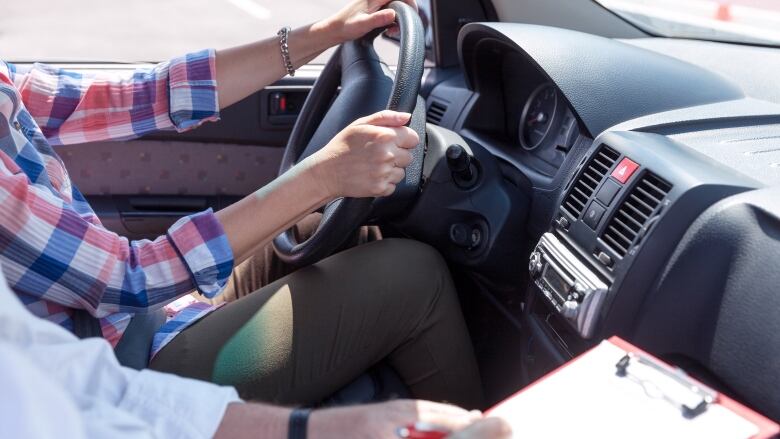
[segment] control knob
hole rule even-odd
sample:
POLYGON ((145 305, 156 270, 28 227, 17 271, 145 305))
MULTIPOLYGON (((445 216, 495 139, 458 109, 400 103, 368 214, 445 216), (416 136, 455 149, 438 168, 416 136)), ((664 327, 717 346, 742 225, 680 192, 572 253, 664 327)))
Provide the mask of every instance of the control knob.
POLYGON ((561 314, 566 318, 572 320, 576 319, 578 313, 579 303, 574 300, 567 300, 562 304, 561 314))
POLYGON ((532 277, 537 277, 540 275, 543 268, 541 253, 536 251, 530 256, 529 267, 529 271, 532 277))
POLYGON ((581 303, 584 299, 586 295, 587 291, 587 290, 580 282, 576 282, 574 286, 574 299, 579 303, 581 303))

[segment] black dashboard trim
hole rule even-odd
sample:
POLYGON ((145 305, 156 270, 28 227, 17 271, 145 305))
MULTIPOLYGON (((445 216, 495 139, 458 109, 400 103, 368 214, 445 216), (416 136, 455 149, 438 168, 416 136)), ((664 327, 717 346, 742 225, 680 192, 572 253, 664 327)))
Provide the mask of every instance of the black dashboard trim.
POLYGON ((482 44, 487 40, 495 40, 511 47, 523 55, 555 83, 592 137, 621 122, 659 112, 745 98, 743 92, 735 83, 716 73, 685 62, 615 40, 575 31, 544 26, 512 23, 473 23, 465 26, 458 37, 461 61, 469 88, 478 91, 480 87, 480 76, 486 68, 478 62, 476 52, 488 49, 482 44))

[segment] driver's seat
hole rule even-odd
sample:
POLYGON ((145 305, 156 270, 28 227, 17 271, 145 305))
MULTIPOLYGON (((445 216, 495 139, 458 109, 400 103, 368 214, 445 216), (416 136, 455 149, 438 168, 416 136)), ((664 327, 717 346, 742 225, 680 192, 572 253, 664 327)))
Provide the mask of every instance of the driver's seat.
POLYGON ((328 398, 319 405, 323 407, 362 404, 411 397, 409 390, 395 371, 388 365, 384 363, 380 363, 369 370, 328 398))

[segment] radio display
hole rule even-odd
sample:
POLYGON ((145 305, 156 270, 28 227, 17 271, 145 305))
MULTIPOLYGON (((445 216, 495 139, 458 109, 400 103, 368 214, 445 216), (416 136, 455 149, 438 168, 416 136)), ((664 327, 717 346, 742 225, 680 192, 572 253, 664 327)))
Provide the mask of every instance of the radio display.
POLYGON ((572 287, 552 266, 548 265, 545 269, 543 276, 544 280, 555 294, 559 297, 561 301, 566 301, 569 291, 572 287))

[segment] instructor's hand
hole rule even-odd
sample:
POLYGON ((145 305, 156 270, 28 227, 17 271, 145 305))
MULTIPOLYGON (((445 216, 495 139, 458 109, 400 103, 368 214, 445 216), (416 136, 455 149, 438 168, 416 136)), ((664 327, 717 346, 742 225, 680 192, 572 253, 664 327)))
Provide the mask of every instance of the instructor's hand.
POLYGON ((512 433, 511 428, 505 420, 498 418, 486 418, 477 421, 468 427, 449 436, 448 439, 508 439, 512 437, 512 433))
MULTIPOLYGON (((373 404, 319 410, 312 413, 309 425, 310 437, 314 439, 325 438, 358 439, 372 438, 379 439, 398 439, 396 432, 399 427, 407 426, 420 422, 430 423, 454 431, 460 431, 483 417, 480 412, 471 412, 449 405, 425 401, 403 400, 394 400, 388 402, 373 404)), ((484 439, 474 436, 466 436, 466 439, 484 439)))
POLYGON ((419 137, 416 132, 405 126, 411 116, 407 113, 401 113, 387 110, 359 119, 343 130, 326 146, 300 163, 310 168, 319 185, 325 190, 328 198, 349 197, 355 198, 388 196, 394 192, 396 186, 405 176, 404 168, 412 162, 412 149, 418 145, 419 137))
MULTIPOLYGON (((369 32, 375 29, 389 26, 395 22, 395 12, 388 9, 381 9, 391 0, 353 0, 345 7, 333 16, 324 21, 324 25, 329 29, 333 31, 336 38, 337 44, 347 41, 357 39, 369 32)), ((404 2, 417 9, 416 0, 403 0, 404 2)), ((395 32, 395 28, 390 31, 395 32)))

